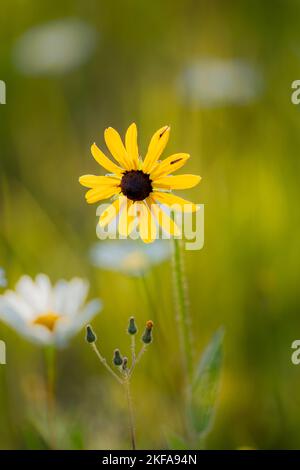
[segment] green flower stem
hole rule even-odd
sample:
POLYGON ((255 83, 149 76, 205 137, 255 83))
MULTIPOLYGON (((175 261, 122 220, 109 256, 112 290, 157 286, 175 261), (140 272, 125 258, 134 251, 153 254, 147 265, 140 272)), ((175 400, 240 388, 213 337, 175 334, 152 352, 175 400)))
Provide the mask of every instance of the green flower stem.
MULTIPOLYGON (((130 435, 132 450, 136 450, 135 430, 134 423, 134 419, 133 408, 130 390, 130 380, 131 370, 127 372, 127 370, 123 372, 125 378, 122 378, 114 372, 112 368, 108 364, 105 358, 102 356, 95 343, 91 343, 91 346, 98 358, 102 364, 108 371, 125 389, 129 416, 130 435)), ((132 348, 134 348, 133 352, 135 357, 135 343, 133 340, 132 344, 132 348)), ((132 369, 139 358, 139 354, 138 356, 133 364, 132 369)))
POLYGON ((132 361, 132 365, 134 365, 136 361, 136 348, 135 339, 135 335, 131 335, 131 349, 132 361))
POLYGON ((120 376, 117 375, 108 364, 105 358, 102 356, 95 343, 91 343, 92 348, 100 361, 102 364, 115 379, 122 385, 124 383, 120 376))
POLYGON ((124 383, 127 401, 129 417, 129 421, 130 433, 132 450, 136 450, 135 428, 134 421, 134 417, 132 401, 130 389, 130 377, 128 373, 125 378, 124 383))
POLYGON ((188 383, 191 384, 193 375, 193 359, 192 342, 191 325, 189 307, 188 301, 187 284, 185 277, 183 256, 182 249, 182 241, 177 239, 173 238, 173 270, 174 292, 174 298, 176 310, 176 314, 178 325, 184 365, 187 375, 188 383))
POLYGON ((55 407, 55 398, 56 376, 56 350, 54 346, 48 346, 45 350, 45 356, 47 379, 47 387, 46 391, 47 395, 47 415, 50 439, 52 448, 55 449, 56 445, 56 438, 54 425, 55 407))
POLYGON ((140 360, 142 356, 145 352, 147 348, 147 345, 145 344, 143 344, 137 356, 135 363, 137 364, 140 360))
POLYGON ((130 377, 132 374, 135 367, 140 360, 144 353, 146 352, 147 346, 146 344, 143 344, 139 352, 135 358, 134 362, 132 362, 131 368, 130 368, 128 376, 130 377))

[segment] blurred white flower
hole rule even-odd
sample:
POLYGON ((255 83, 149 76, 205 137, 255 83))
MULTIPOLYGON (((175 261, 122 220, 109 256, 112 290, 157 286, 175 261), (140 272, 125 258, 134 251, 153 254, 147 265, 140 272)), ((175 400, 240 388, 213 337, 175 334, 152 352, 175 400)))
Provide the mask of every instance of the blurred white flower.
POLYGON ((62 74, 70 70, 79 66, 89 58, 95 48, 97 33, 91 26, 81 20, 77 19, 68 18, 46 23, 35 27, 25 32, 16 42, 13 52, 13 59, 16 66, 20 71, 26 75, 43 75, 62 74))
POLYGON ((4 294, 0 296, 0 319, 15 329, 18 333, 35 342, 46 345, 64 346, 69 339, 73 336, 101 310, 101 302, 97 300, 93 300, 88 303, 85 303, 89 288, 88 282, 79 278, 74 278, 70 281, 60 280, 53 286, 52 286, 48 276, 44 274, 38 274, 34 280, 27 276, 22 276, 15 287, 15 291, 7 290, 4 294))
POLYGON ((246 104, 254 100, 261 94, 263 87, 263 80, 259 69, 248 61, 244 59, 228 59, 206 58, 197 60, 184 69, 178 81, 178 89, 181 99, 193 106, 204 107, 215 107, 224 104, 241 105, 246 104))
POLYGON ((145 244, 141 242, 127 239, 128 240, 114 240, 113 242, 107 241, 97 242, 92 248, 90 254, 91 260, 94 265, 101 268, 122 273, 131 276, 141 276, 153 266, 158 264, 169 258, 171 254, 170 243, 167 241, 157 240, 151 244, 145 244))
POLYGON ((0 267, 0 287, 6 287, 7 283, 4 269, 0 267))

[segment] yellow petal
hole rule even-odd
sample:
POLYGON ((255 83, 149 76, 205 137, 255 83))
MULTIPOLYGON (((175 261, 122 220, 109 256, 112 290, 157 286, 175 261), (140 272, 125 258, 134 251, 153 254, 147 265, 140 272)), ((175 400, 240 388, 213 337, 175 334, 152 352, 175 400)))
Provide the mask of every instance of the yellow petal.
POLYGON ((198 210, 198 209, 197 205, 180 197, 174 195, 174 194, 155 191, 151 195, 154 200, 154 201, 159 202, 166 205, 171 206, 172 210, 177 211, 194 212, 198 210))
POLYGON ((129 200, 126 197, 126 202, 120 214, 118 228, 120 235, 127 237, 132 231, 134 227, 135 213, 133 205, 133 201, 129 200))
POLYGON ((88 191, 85 195, 85 197, 88 203, 91 204, 110 197, 114 195, 115 194, 117 194, 121 191, 117 188, 93 188, 88 191))
POLYGON ((148 202, 149 200, 149 206, 150 204, 151 211, 161 227, 162 227, 164 231, 171 235, 178 236, 182 233, 181 232, 178 226, 161 208, 158 203, 154 201, 154 200, 150 195, 147 199, 148 202))
POLYGON ((99 219, 99 226, 104 227, 113 221, 117 216, 119 212, 122 205, 122 197, 120 197, 114 201, 107 209, 103 211, 99 219))
POLYGON ((178 153, 172 155, 160 162, 156 164, 156 165, 151 172, 151 179, 154 180, 159 177, 168 175, 169 174, 174 172, 183 166, 190 157, 190 155, 185 153, 178 153))
POLYGON ((91 152, 95 160, 104 168, 110 172, 114 174, 121 175, 124 170, 114 163, 107 157, 105 155, 99 148, 95 143, 91 146, 91 152))
POLYGON ((132 123, 129 127, 126 133, 125 139, 125 143, 126 149, 128 156, 131 160, 133 169, 138 169, 139 159, 139 155, 137 141, 137 128, 135 123, 132 123))
POLYGON ((170 126, 164 126, 155 133, 152 138, 149 145, 148 149, 143 165, 142 170, 146 173, 150 173, 153 167, 159 158, 166 146, 169 138, 170 130, 170 126))
POLYGON ((111 186, 109 187, 116 187, 120 185, 120 178, 116 178, 108 176, 82 175, 79 179, 79 181, 81 185, 89 188, 106 186, 105 187, 111 186))
POLYGON ((141 239, 146 243, 151 243, 155 240, 156 236, 156 228, 155 221, 150 210, 149 209, 146 203, 143 202, 138 204, 139 216, 139 231, 141 239))
POLYGON ((152 184, 153 188, 172 189, 186 189, 191 188, 197 185, 201 179, 201 177, 197 175, 186 174, 186 175, 171 176, 167 176, 161 177, 155 180, 152 184))
POLYGON ((129 158, 120 136, 118 132, 114 128, 108 127, 110 128, 105 129, 104 136, 106 144, 108 148, 113 156, 122 167, 128 170, 133 169, 129 158))

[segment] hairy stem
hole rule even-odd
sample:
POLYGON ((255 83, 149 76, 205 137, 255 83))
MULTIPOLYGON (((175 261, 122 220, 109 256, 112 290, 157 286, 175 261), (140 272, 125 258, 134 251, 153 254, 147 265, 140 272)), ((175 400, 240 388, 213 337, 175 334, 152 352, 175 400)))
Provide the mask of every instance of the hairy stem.
POLYGON ((135 343, 135 335, 131 335, 131 347, 132 361, 132 365, 135 364, 136 360, 136 356, 135 343))
POLYGON ((123 385, 124 382, 123 381, 120 376, 116 374, 108 364, 105 358, 102 356, 95 343, 92 343, 91 345, 98 358, 102 364, 109 372, 119 383, 123 385))
POLYGON ((130 382, 129 375, 127 375, 124 381, 124 383, 126 394, 128 410, 129 417, 129 421, 130 433, 132 450, 136 450, 136 443, 135 434, 134 419, 133 408, 131 395, 130 390, 130 382))
POLYGON ((174 292, 174 298, 176 311, 176 315, 180 337, 180 341, 184 363, 189 385, 192 382, 193 368, 192 335, 191 330, 191 325, 189 307, 188 301, 187 284, 185 277, 183 256, 182 249, 182 244, 181 240, 173 238, 173 270, 174 292))
POLYGON ((135 359, 132 363, 131 367, 128 374, 129 378, 131 376, 135 367, 140 360, 142 356, 145 352, 147 348, 147 345, 145 344, 144 343, 139 352, 135 358, 135 359))

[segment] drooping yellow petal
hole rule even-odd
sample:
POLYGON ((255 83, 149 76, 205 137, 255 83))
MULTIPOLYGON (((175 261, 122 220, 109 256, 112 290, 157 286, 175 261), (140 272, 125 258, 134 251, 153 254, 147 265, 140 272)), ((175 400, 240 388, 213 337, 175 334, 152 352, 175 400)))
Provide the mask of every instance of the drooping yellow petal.
POLYGON ((148 150, 143 163, 142 170, 146 173, 151 173, 152 168, 156 163, 166 146, 169 138, 170 130, 170 126, 164 126, 155 133, 152 138, 149 145, 148 150))
POLYGON ((125 169, 121 168, 113 162, 107 157, 105 155, 95 143, 91 146, 91 152, 94 158, 100 165, 113 174, 120 175, 121 175, 124 170, 125 169))
POLYGON ((126 133, 125 140, 125 145, 128 157, 129 158, 131 159, 132 167, 134 169, 138 169, 139 161, 139 155, 137 141, 137 128, 135 123, 132 123, 129 127, 126 133))
POLYGON ((155 180, 152 184, 153 188, 172 189, 186 189, 191 188, 197 185, 201 179, 201 177, 197 175, 186 174, 186 175, 171 176, 167 176, 161 177, 155 180))
POLYGON ((120 135, 116 130, 111 127, 105 129, 104 136, 106 144, 111 153, 116 160, 121 166, 127 170, 132 169, 132 165, 122 141, 120 135))
POLYGON ((118 228, 120 235, 127 237, 132 231, 134 227, 135 213, 134 207, 133 205, 133 201, 126 198, 126 202, 120 214, 118 228))
POLYGON ((79 178, 79 181, 81 185, 89 188, 100 187, 116 187, 120 185, 120 178, 118 178, 107 176, 106 176, 84 175, 79 178))
POLYGON ((156 202, 154 200, 150 195, 147 199, 147 201, 149 204, 151 211, 161 227, 166 232, 171 235, 175 236, 179 236, 181 232, 178 226, 171 218, 168 214, 161 209, 160 205, 156 202))
POLYGON ((165 205, 172 206, 172 210, 177 211, 194 212, 198 210, 198 209, 197 205, 180 197, 174 195, 174 194, 156 191, 154 191, 151 195, 154 200, 155 201, 165 205))
POLYGON ((160 162, 158 162, 151 172, 151 179, 154 180, 159 177, 166 176, 169 174, 174 172, 183 166, 190 157, 190 155, 185 153, 178 153, 172 155, 160 162))
POLYGON ((111 188, 109 187, 104 188, 106 187, 102 188, 94 188, 89 190, 85 195, 86 201, 90 204, 97 202, 101 200, 106 199, 120 192, 120 189, 115 187, 111 188))
POLYGON ((104 227, 113 221, 117 216, 122 206, 123 198, 123 196, 121 196, 113 202, 106 210, 104 210, 100 216, 99 221, 99 226, 104 227))
POLYGON ((155 240, 156 236, 156 227, 154 218, 148 206, 145 202, 140 202, 142 203, 138 203, 138 207, 137 209, 139 212, 138 218, 139 222, 139 231, 141 239, 146 243, 151 243, 155 240))

